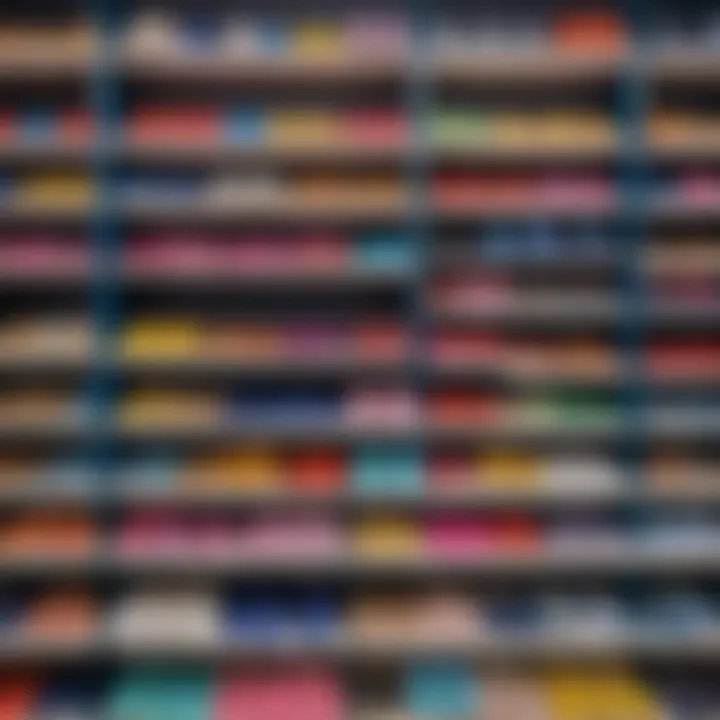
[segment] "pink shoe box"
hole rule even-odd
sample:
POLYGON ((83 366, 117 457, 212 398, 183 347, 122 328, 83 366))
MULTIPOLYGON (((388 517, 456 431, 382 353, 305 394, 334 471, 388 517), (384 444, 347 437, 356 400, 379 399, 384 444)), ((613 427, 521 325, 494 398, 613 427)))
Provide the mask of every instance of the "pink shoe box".
POLYGON ((537 187, 538 203, 544 207, 597 209, 607 207, 612 199, 612 192, 610 184, 601 176, 590 174, 553 174, 539 178, 537 187))
POLYGON ((89 257, 84 243, 48 236, 32 236, 27 237, 0 239, 0 265, 5 273, 12 272, 43 275, 47 274, 56 275, 87 271, 89 264, 89 257))
POLYGON ((416 614, 416 628, 412 638, 420 643, 445 644, 464 644, 479 640, 482 635, 488 632, 487 624, 483 622, 479 605, 475 598, 462 592, 451 590, 441 590, 419 599, 416 614))
POLYGON ((7 111, 2 111, 0 114, 0 143, 6 143, 14 140, 14 136, 17 131, 18 127, 17 119, 14 113, 7 111))
POLYGON ((290 700, 287 693, 288 689, 280 674, 260 681, 258 690, 256 691, 254 712, 250 713, 259 720, 266 718, 270 720, 281 720, 286 717, 292 702, 292 707, 296 712, 299 706, 294 700, 290 700))
POLYGON ((353 357, 365 360, 382 362, 393 361, 401 361, 410 350, 410 337, 407 329, 396 322, 380 320, 378 321, 362 322, 352 328, 349 353, 353 357))
POLYGON ((57 125, 59 143, 77 146, 88 145, 92 141, 94 132, 94 126, 92 113, 81 109, 72 109, 74 110, 65 111, 60 114, 57 125))
POLYGON ((346 34, 348 49, 351 54, 362 58, 363 62, 384 61, 400 58, 408 52, 410 36, 408 22, 401 14, 364 11, 351 14, 346 21, 346 34))
POLYGON ((342 531, 337 522, 331 518, 319 515, 301 518, 295 525, 291 547, 285 551, 294 554, 297 547, 297 553, 305 557, 330 557, 337 556, 343 551, 342 531))
POLYGON ((281 558, 291 536, 289 529, 282 520, 270 517, 254 517, 241 527, 238 537, 239 543, 239 549, 242 554, 251 557, 281 558))
POLYGON ((131 240, 125 259, 125 267, 128 272, 135 274, 162 272, 184 274, 215 274, 223 267, 223 261, 218 242, 213 236, 195 235, 160 235, 140 237, 131 240))
POLYGON ((237 530, 236 524, 229 518, 221 514, 210 513, 193 519, 189 528, 190 536, 189 540, 194 552, 206 558, 215 559, 228 558, 233 556, 236 550, 237 530))
POLYGON ((430 484, 433 492, 441 493, 452 492, 460 493, 472 491, 476 475, 475 464, 468 454, 446 452, 441 454, 435 454, 430 459, 430 484))
POLYGON ((139 274, 145 272, 156 272, 160 270, 164 270, 165 266, 162 261, 164 255, 167 251, 167 241, 159 237, 143 237, 139 238, 132 238, 127 245, 124 255, 124 266, 127 271, 134 274, 139 274))
POLYGON ((713 278, 699 277, 692 278, 682 277, 678 278, 654 280, 651 284, 651 295, 654 299, 664 302, 697 303, 701 304, 712 302, 716 295, 716 286, 713 278))
POLYGON ((700 171, 693 171, 681 175, 678 181, 678 194, 684 202, 689 204, 703 206, 708 204, 713 205, 720 201, 720 176, 716 173, 700 171))
POLYGON ((321 361, 348 358, 349 343, 347 329, 336 324, 324 323, 296 323, 287 327, 282 334, 285 339, 284 355, 294 361, 298 359, 321 361))
POLYGON ((352 428, 399 429, 412 427, 419 421, 419 408, 416 396, 409 390, 403 388, 361 387, 350 388, 343 397, 343 411, 344 421, 352 428))
POLYGON ((233 671, 224 678, 217 693, 211 720, 237 720, 240 716, 244 720, 284 720, 291 714, 311 718, 315 720, 341 720, 345 715, 345 704, 339 684, 330 674, 322 671, 291 670, 257 671, 253 672, 233 671))
POLYGON ((468 559, 492 551, 494 545, 491 525, 488 521, 480 517, 457 513, 445 513, 427 520, 424 526, 424 541, 427 553, 436 556, 468 559))
POLYGON ((386 108, 359 108, 345 113, 342 119, 342 126, 343 136, 348 143, 379 147, 397 147, 407 142, 409 135, 409 124, 404 116, 395 110, 386 108))
MULTIPOLYGON (((321 669, 310 668, 296 670, 282 681, 283 696, 297 699, 297 707, 302 708, 309 718, 324 720, 340 720, 345 717, 346 709, 342 692, 335 678, 328 672, 321 669)), ((288 709, 286 703, 284 709, 286 715, 288 709)))
POLYGON ((218 241, 212 236, 196 235, 178 235, 176 236, 167 236, 156 249, 156 258, 161 267, 165 267, 168 271, 186 274, 214 274, 222 268, 222 258, 220 254, 218 241))
POLYGON ((308 718, 324 720, 340 720, 344 715, 344 705, 341 701, 339 689, 334 689, 331 678, 313 677, 308 675, 302 670, 290 670, 286 672, 279 672, 267 686, 267 693, 265 697, 265 711, 275 720, 283 720, 291 711, 300 709, 302 715, 308 718))
POLYGON ((272 515, 252 517, 242 524, 236 537, 236 546, 241 555, 253 558, 259 557, 264 558, 280 559, 284 557, 287 549, 293 543, 294 535, 292 529, 283 517, 272 515))
POLYGON ((435 294, 438 304, 441 308, 461 312, 501 310, 510 306, 515 298, 515 294, 507 278, 498 274, 475 274, 461 275, 442 279, 436 288, 435 294))
POLYGON ((433 340, 432 351, 434 359, 443 366, 465 366, 497 368, 502 364, 503 356, 504 341, 497 334, 474 330, 451 330, 440 332, 433 340))
POLYGON ((338 271, 347 267, 350 257, 349 244, 346 238, 339 233, 323 232, 313 232, 299 235, 288 241, 287 250, 288 270, 296 272, 323 272, 338 271))
POLYGON ((259 556, 276 558, 299 557, 321 557, 337 554, 341 548, 341 536, 339 528, 336 523, 326 516, 312 515, 271 515, 253 520, 243 529, 241 550, 251 556, 259 556))
POLYGON ((224 269, 231 274, 258 275, 277 273, 287 271, 289 266, 287 241, 281 236, 269 234, 260 234, 249 236, 232 238, 227 241, 225 248, 224 269))
POLYGON ((212 720, 236 720, 241 717, 245 720, 263 720, 259 715, 259 705, 261 690, 261 685, 256 675, 238 671, 233 671, 225 676, 221 681, 215 697, 212 714, 212 720))
POLYGON ((171 511, 138 511, 126 519, 120 531, 120 552, 125 555, 135 557, 155 557, 184 556, 188 550, 188 534, 181 517, 171 511))

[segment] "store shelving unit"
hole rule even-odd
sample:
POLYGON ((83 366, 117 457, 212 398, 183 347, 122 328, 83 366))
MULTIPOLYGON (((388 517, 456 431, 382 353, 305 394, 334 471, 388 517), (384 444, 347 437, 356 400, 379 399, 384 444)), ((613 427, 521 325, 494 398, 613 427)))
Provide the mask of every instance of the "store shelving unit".
MULTIPOLYGON (((695 327, 717 332, 720 310, 648 305, 643 293, 640 259, 645 226, 720 222, 720 206, 654 205, 644 177, 653 161, 720 160, 720 146, 662 146, 643 142, 644 105, 656 82, 720 83, 720 53, 643 53, 571 61, 561 55, 480 57, 475 63, 434 63, 422 53, 432 10, 421 0, 411 3, 414 50, 405 62, 356 64, 205 62, 177 59, 137 60, 115 51, 118 25, 111 2, 96 2, 95 22, 101 39, 91 63, 50 57, 15 61, 0 55, 0 84, 84 83, 97 126, 92 146, 0 145, 0 164, 31 166, 55 163, 89 168, 97 196, 91 206, 0 205, 0 227, 54 226, 89 228, 92 265, 89 275, 0 276, 0 293, 42 295, 87 289, 95 343, 91 358, 73 361, 0 359, 0 375, 80 377, 86 379, 93 404, 89 425, 1 426, 0 444, 85 441, 92 450, 95 481, 85 486, 0 490, 2 509, 54 506, 91 508, 107 530, 118 510, 140 504, 169 507, 321 507, 350 510, 378 507, 422 511, 432 508, 535 509, 620 507, 637 511, 662 506, 718 505, 720 491, 661 491, 642 485, 642 453, 648 441, 701 438, 717 441, 720 426, 657 428, 647 423, 647 386, 682 385, 718 389, 720 378, 646 381, 636 369, 647 327, 695 327), (377 497, 347 494, 310 497, 276 494, 260 495, 123 487, 113 464, 116 443, 130 441, 200 443, 257 439, 299 444, 311 439, 340 444, 393 437, 421 442, 482 440, 622 444, 627 481, 621 489, 602 491, 524 491, 377 497), (404 377, 421 395, 433 380, 508 382, 521 387, 588 384, 621 389, 622 413, 617 424, 580 426, 413 427, 401 430, 361 429, 336 425, 268 427, 248 423, 229 426, 127 429, 119 425, 113 411, 122 380, 171 376, 183 379, 404 377), (417 358, 402 364, 324 363, 266 364, 196 361, 122 361, 113 342, 122 316, 121 298, 127 291, 151 288, 154 292, 216 295, 244 288, 263 291, 280 286, 290 293, 398 291, 405 300, 417 358), (359 150, 351 147, 142 146, 117 141, 123 86, 127 83, 194 85, 208 82, 234 88, 269 84, 365 86, 389 81, 400 84, 413 129, 407 146, 359 150), (511 313, 485 314, 432 311, 426 297, 430 273, 445 261, 433 254, 440 224, 533 218, 551 219, 611 219, 622 224, 624 252, 581 264, 618 269, 624 280, 621 292, 589 306, 521 307, 511 313), (414 271, 337 273, 275 277, 130 274, 120 268, 121 231, 132 225, 212 227, 254 225, 307 226, 318 222, 351 227, 376 222, 396 223, 412 232, 419 260, 414 271), (620 98, 615 120, 624 139, 620 144, 595 147, 435 148, 423 136, 423 121, 436 91, 445 87, 506 86, 513 83, 540 86, 611 84, 620 98), (400 169, 409 192, 404 204, 332 206, 284 205, 125 205, 118 197, 117 175, 126 161, 168 167, 191 164, 203 167, 364 167, 389 164, 400 169), (620 330, 623 372, 593 380, 495 375, 480 368, 439 368, 422 359, 430 323, 465 326, 516 325, 542 330, 572 327, 620 330), (428 193, 430 171, 446 162, 481 168, 612 162, 621 168, 617 203, 594 211, 564 207, 446 209, 433 206, 428 193)), ((154 577, 217 578, 489 578, 718 577, 720 558, 716 552, 674 556, 632 551, 598 559, 552 555, 476 559, 470 562, 421 559, 377 561, 344 556, 327 562, 253 561, 125 560, 104 546, 90 558, 0 561, 0 578, 94 578, 100 581, 154 577)), ((720 642, 716 637, 667 642, 623 638, 617 642, 580 644, 569 638, 495 642, 448 648, 353 647, 265 649, 228 646, 123 648, 106 638, 76 645, 0 644, 0 660, 99 660, 137 658, 272 660, 312 656, 350 664, 395 661, 426 655, 481 660, 528 660, 539 659, 720 660, 720 642)))

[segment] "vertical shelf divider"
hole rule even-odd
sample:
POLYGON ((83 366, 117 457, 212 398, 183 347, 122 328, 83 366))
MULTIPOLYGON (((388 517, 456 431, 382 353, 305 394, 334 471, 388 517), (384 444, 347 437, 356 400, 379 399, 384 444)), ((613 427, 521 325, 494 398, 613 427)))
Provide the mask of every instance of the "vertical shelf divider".
MULTIPOLYGON (((433 0, 409 0, 409 10, 411 34, 410 55, 405 82, 405 108, 410 119, 411 147, 405 170, 405 181, 409 188, 410 203, 408 227, 414 246, 413 284, 408 304, 408 320, 411 331, 411 355, 409 363, 411 386, 417 397, 418 416, 415 421, 418 429, 416 442, 421 454, 427 454, 427 442, 424 427, 426 420, 426 399, 429 356, 428 351, 428 311, 426 299, 432 240, 432 200, 430 187, 431 151, 427 134, 428 122, 433 100, 430 44, 433 14, 433 0)), ((427 461, 423 466, 427 482, 427 461)))
POLYGON ((645 122, 648 110, 650 92, 647 65, 644 61, 642 35, 649 18, 649 8, 644 0, 626 0, 625 13, 631 37, 630 49, 618 83, 618 117, 621 134, 621 160, 617 169, 619 173, 619 202, 621 221, 619 250, 621 263, 621 347, 623 367, 622 402, 625 437, 623 452, 626 471, 633 490, 641 490, 645 488, 644 467, 645 446, 647 438, 647 386, 644 376, 644 362, 645 340, 649 318, 643 276, 643 256, 645 239, 647 232, 647 213, 651 189, 645 137, 645 122))
POLYGON ((116 390, 115 336, 120 313, 119 236, 116 190, 117 168, 115 145, 120 119, 120 88, 113 42, 119 19, 116 0, 93 0, 92 8, 96 39, 96 48, 89 76, 89 100, 94 132, 90 172, 94 190, 94 198, 90 221, 90 315, 94 342, 90 378, 90 396, 93 410, 92 427, 92 452, 96 486, 93 495, 102 505, 98 517, 103 534, 107 529, 107 513, 106 502, 110 493, 110 483, 113 466, 114 432, 114 409, 116 390))

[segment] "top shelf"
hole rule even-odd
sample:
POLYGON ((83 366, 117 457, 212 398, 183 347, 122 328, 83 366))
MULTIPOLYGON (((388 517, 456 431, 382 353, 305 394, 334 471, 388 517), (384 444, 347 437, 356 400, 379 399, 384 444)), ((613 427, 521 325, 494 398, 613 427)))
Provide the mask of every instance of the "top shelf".
MULTIPOLYGON (((336 62, 316 62, 288 59, 266 62, 255 62, 224 57, 202 60, 192 58, 174 57, 138 58, 126 57, 118 60, 118 65, 124 75, 135 80, 160 80, 165 81, 195 79, 233 82, 267 82, 272 81, 313 82, 392 82, 402 78, 412 65, 409 58, 400 58, 381 61, 365 60, 360 64, 355 58, 340 59, 336 62)), ((437 80, 453 82, 505 81, 527 79, 535 81, 551 80, 578 81, 610 79, 623 65, 622 60, 616 57, 573 57, 570 63, 568 56, 551 53, 534 53, 489 54, 470 59, 449 59, 428 63, 425 67, 428 76, 437 80)))
MULTIPOLYGON (((49 54, 39 57, 14 57, 0 53, 0 83, 39 81, 82 80, 91 73, 97 62, 104 62, 107 68, 130 80, 156 82, 210 81, 223 84, 285 82, 361 84, 396 81, 404 76, 410 65, 409 59, 364 60, 360 64, 354 57, 334 61, 312 61, 290 58, 264 62, 221 56, 201 58, 169 55, 163 56, 88 58, 49 54)), ((607 81, 632 70, 641 70, 657 81, 720 83, 720 49, 712 51, 666 51, 654 54, 635 53, 627 56, 568 54, 550 51, 513 53, 505 52, 481 53, 471 58, 448 58, 427 64, 425 68, 429 77, 441 82, 455 83, 522 82, 578 83, 607 81)))

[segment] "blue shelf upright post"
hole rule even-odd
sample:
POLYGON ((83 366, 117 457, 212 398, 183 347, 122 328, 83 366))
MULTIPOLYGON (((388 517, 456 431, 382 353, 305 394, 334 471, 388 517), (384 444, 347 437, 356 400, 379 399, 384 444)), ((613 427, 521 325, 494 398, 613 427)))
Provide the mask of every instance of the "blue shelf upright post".
POLYGON ((643 367, 645 340, 648 319, 642 265, 645 238, 647 231, 647 213, 651 182, 645 146, 645 124, 649 103, 649 82, 643 56, 642 38, 650 17, 644 0, 626 0, 625 13, 632 40, 618 87, 618 124, 620 129, 621 159, 619 167, 619 201, 621 217, 619 252, 621 273, 621 347, 623 362, 623 374, 622 401, 625 430, 624 458, 630 479, 635 487, 642 481, 647 419, 647 390, 643 367))
MULTIPOLYGON (((405 89, 405 106, 410 119, 411 151, 406 167, 406 178, 410 193, 410 202, 408 227, 414 250, 413 286, 409 299, 407 312, 412 334, 410 366, 411 389, 417 394, 419 416, 416 423, 420 429, 425 420, 428 354, 428 313, 426 298, 432 239, 432 206, 430 194, 430 148, 427 136, 428 121, 433 101, 433 91, 430 67, 430 37, 433 13, 432 0, 409 0, 411 37, 409 66, 405 89)), ((420 456, 428 453, 420 431, 416 444, 416 450, 420 456)))
POLYGON ((112 468, 113 426, 113 413, 116 385, 114 354, 115 332, 119 317, 119 284, 117 275, 119 246, 115 191, 116 175, 113 139, 119 122, 119 103, 120 93, 113 49, 113 40, 118 20, 116 0, 92 0, 92 17, 97 39, 89 80, 89 103, 94 122, 94 138, 91 160, 91 177, 94 187, 94 201, 91 215, 90 232, 91 271, 90 284, 90 309, 94 340, 89 392, 93 418, 93 458, 97 484, 96 492, 102 500, 106 493, 109 473, 112 468))
MULTIPOLYGON (((618 109, 621 134, 621 158, 619 166, 619 200, 621 220, 619 244, 622 292, 620 337, 623 365, 622 401, 624 422, 622 457, 627 481, 631 486, 628 490, 642 493, 647 487, 645 464, 647 453, 648 395, 644 366, 648 313, 643 273, 643 258, 647 224, 648 204, 652 187, 646 148, 645 127, 650 101, 650 86, 643 54, 643 36, 650 18, 646 0, 626 0, 625 13, 631 39, 630 48, 618 86, 618 109)), ((629 505, 624 521, 637 528, 645 522, 647 509, 642 501, 629 505)), ((631 598, 638 589, 634 581, 628 580, 625 591, 631 598)))

